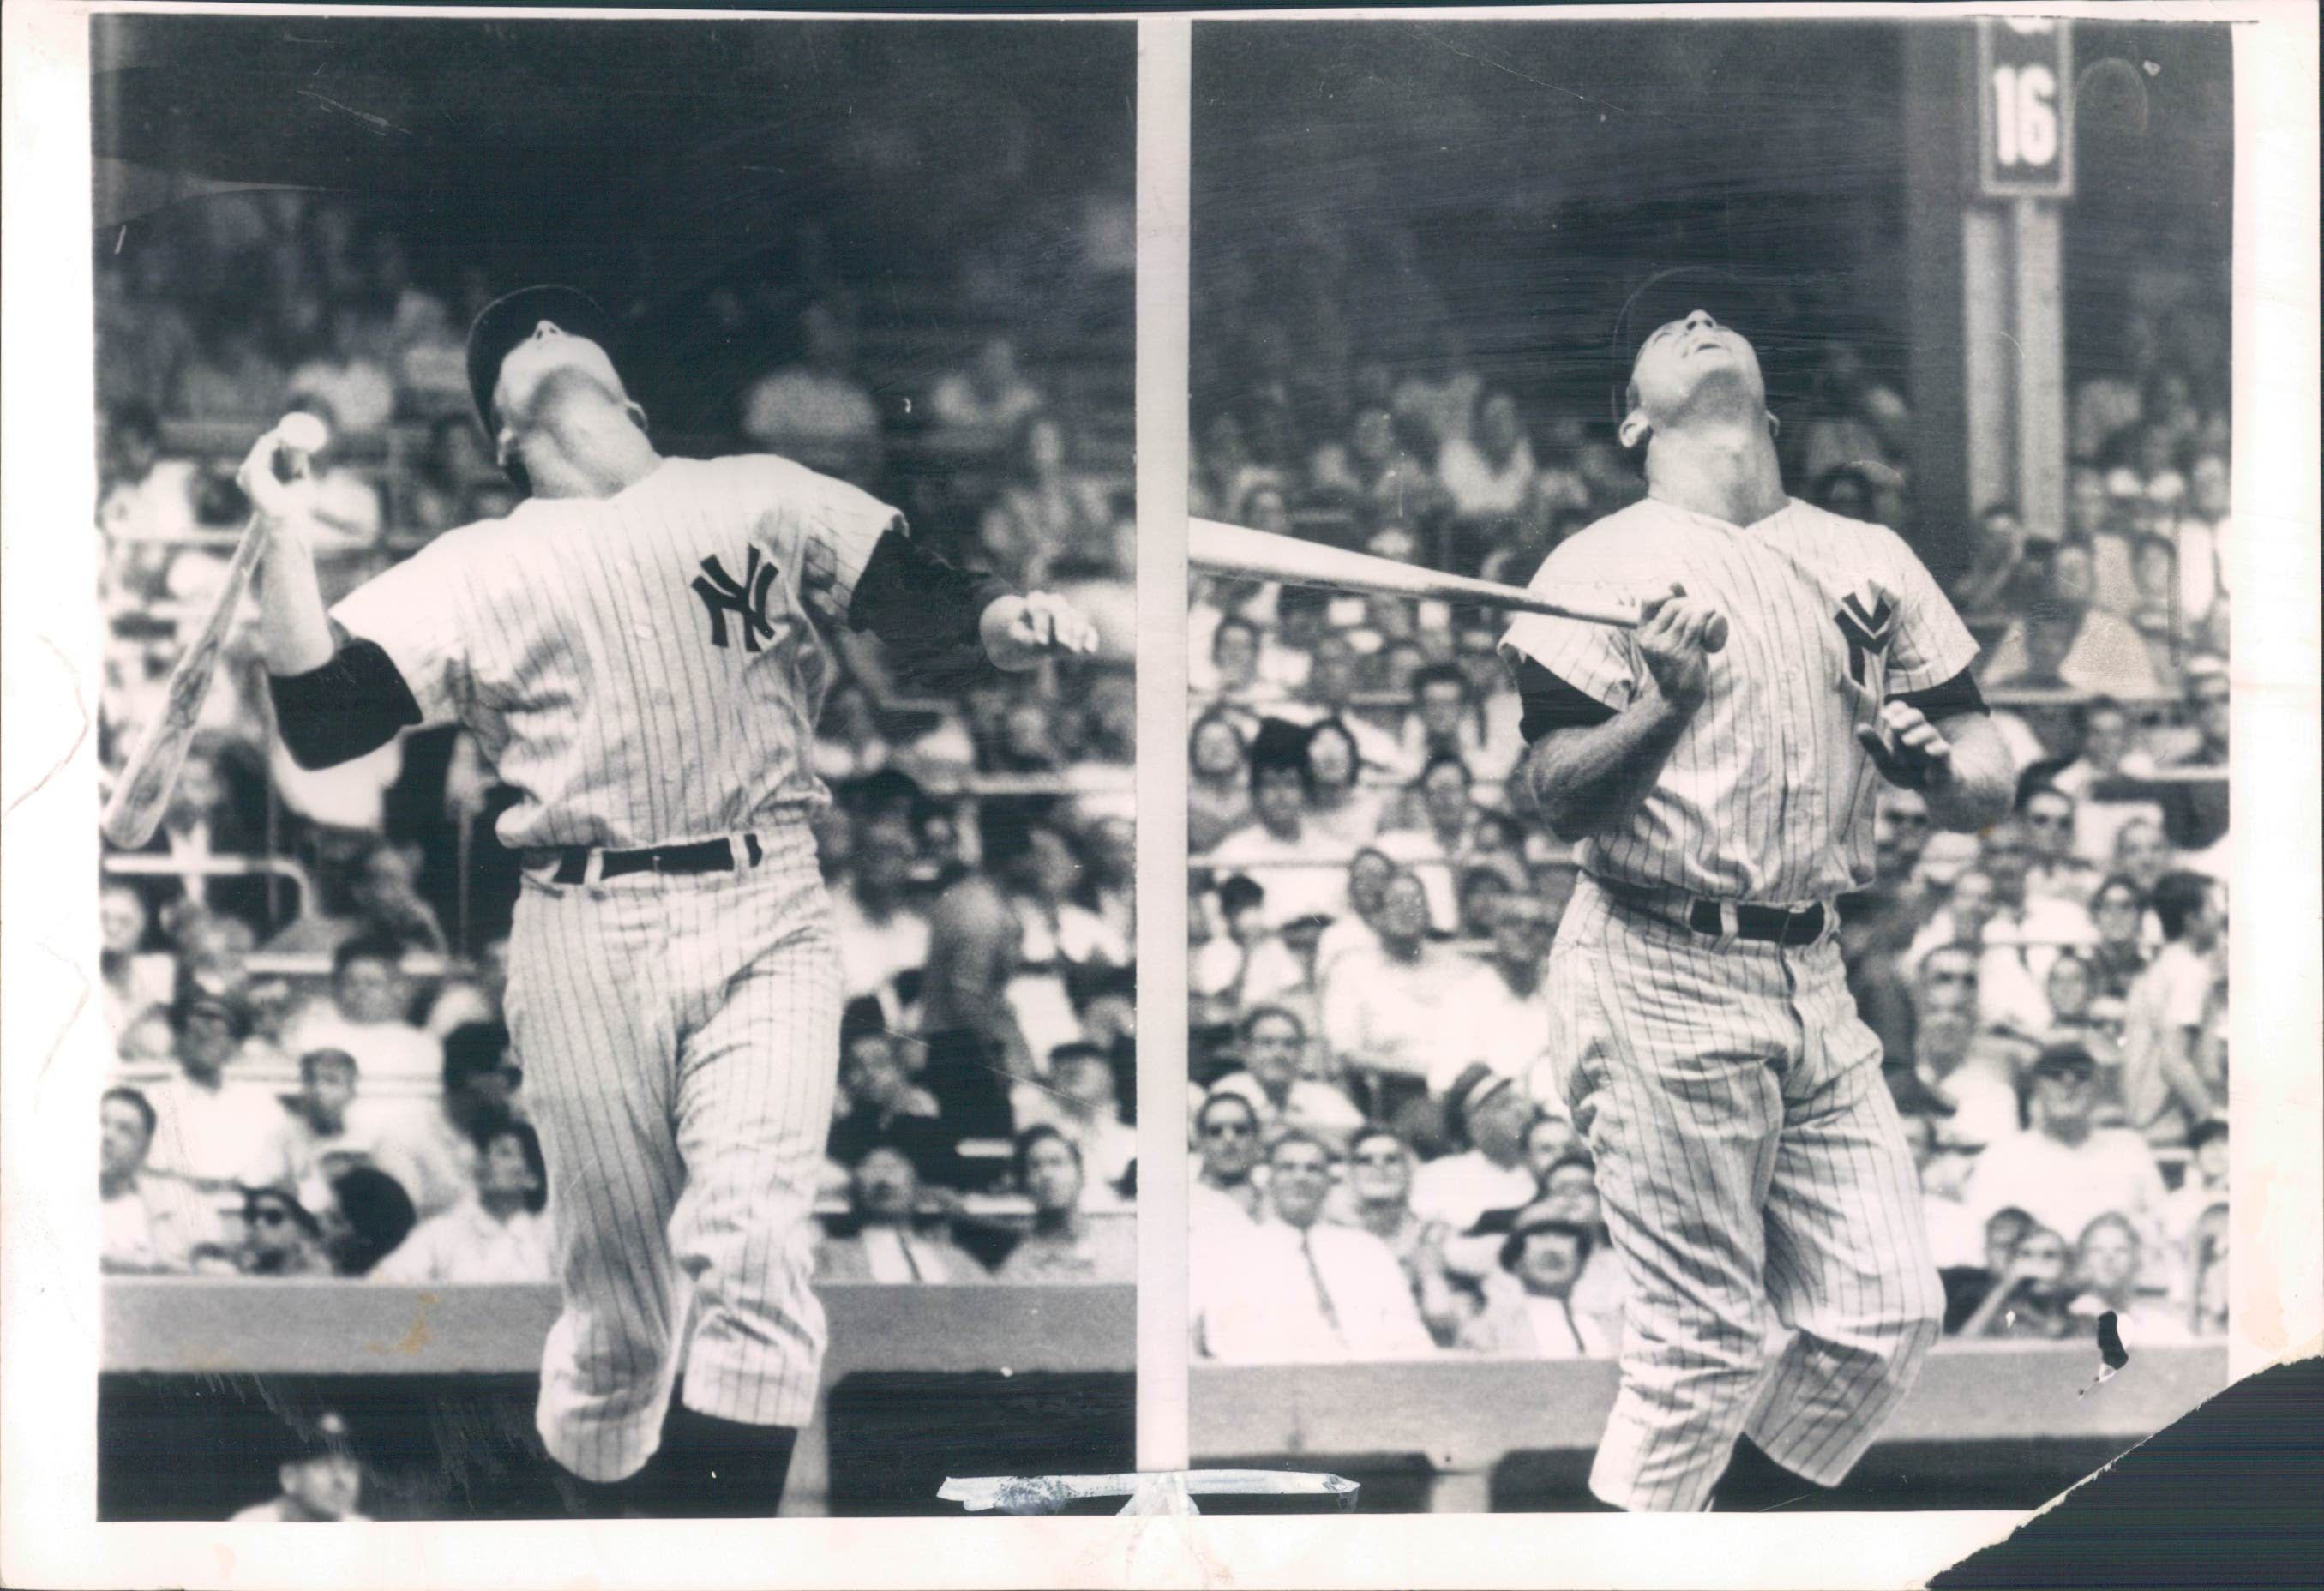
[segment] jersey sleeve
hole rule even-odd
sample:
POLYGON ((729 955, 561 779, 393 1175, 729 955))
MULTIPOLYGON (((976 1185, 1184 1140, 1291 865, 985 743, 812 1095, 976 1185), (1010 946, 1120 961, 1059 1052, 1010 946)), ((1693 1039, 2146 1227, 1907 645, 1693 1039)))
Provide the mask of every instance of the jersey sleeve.
POLYGON ((1891 697, 1923 691, 1948 681, 1969 668, 1978 657, 1978 643, 1929 571, 1904 539, 1883 527, 1877 533, 1898 605, 1895 631, 1890 648, 1886 688, 1891 697))
POLYGON ((902 534, 905 523, 900 511, 852 484, 801 469, 799 481, 812 484, 798 509, 797 556, 800 558, 802 599, 819 621, 832 625, 846 624, 853 604, 856 587, 881 541, 892 531, 902 534))
MULTIPOLYGON (((1526 660, 1615 713, 1627 707, 1637 694, 1639 659, 1630 631, 1621 627, 1544 614, 1521 614, 1515 619, 1500 642, 1502 656, 1513 673, 1521 674, 1526 660)), ((1578 539, 1555 549, 1527 587, 1537 593, 1591 586, 1610 591, 1615 584, 1600 562, 1584 551, 1578 539)))
POLYGON ((386 653, 428 723, 456 721, 469 693, 468 639, 462 620, 469 578, 458 544, 446 537, 363 584, 330 609, 330 617, 355 638, 373 641, 386 653))

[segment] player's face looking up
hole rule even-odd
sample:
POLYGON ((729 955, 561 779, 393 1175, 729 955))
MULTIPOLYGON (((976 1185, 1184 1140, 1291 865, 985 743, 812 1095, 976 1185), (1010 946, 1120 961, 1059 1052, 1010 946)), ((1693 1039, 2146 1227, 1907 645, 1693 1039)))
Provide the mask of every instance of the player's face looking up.
POLYGON ((644 411, 629 400, 608 354, 593 340, 567 335, 552 321, 544 320, 504 357, 493 400, 501 426, 495 440, 500 463, 521 467, 535 496, 548 497, 596 496, 623 483, 608 478, 613 449, 643 442, 644 411))
POLYGON ((1764 380, 1754 348, 1743 336, 1720 325, 1707 311, 1697 308, 1683 319, 1660 326, 1639 348, 1631 374, 1629 412, 1620 430, 1624 446, 1634 446, 1654 430, 1665 429, 1693 417, 1729 417, 1740 413, 1765 413, 1766 404, 1764 380))

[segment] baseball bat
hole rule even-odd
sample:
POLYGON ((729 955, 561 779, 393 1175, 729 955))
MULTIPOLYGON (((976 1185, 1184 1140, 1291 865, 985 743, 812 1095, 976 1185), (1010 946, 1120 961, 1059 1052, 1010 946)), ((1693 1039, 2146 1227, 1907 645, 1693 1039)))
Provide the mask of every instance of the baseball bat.
MULTIPOLYGON (((180 655, 166 684, 162 710, 146 729, 115 783, 101 818, 101 832, 113 845, 130 851, 143 846, 154 833, 181 771, 214 678, 224 643, 266 539, 255 513, 245 525, 211 610, 194 643, 180 655)), ((309 416, 288 415, 276 431, 289 451, 302 454, 318 450, 327 437, 323 427, 309 416)))
POLYGON ((1551 615, 1615 626, 1635 627, 1641 620, 1635 602, 1593 600, 1578 595, 1557 599, 1510 585, 1434 570, 1215 520, 1190 519, 1187 548, 1189 564, 1208 571, 1284 584, 1440 601, 1457 606, 1476 606, 1551 615))

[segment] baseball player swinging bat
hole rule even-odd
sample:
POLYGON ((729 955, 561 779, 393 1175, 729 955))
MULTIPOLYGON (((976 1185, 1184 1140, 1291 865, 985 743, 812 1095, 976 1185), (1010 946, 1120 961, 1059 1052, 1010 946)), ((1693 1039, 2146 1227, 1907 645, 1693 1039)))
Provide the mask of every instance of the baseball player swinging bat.
MULTIPOLYGON (((1189 564, 1211 572, 1296 585, 1374 593, 1565 618, 1622 629, 1634 629, 1652 617, 1665 600, 1658 595, 1641 602, 1584 596, 1571 589, 1556 595, 1440 571, 1212 520, 1190 519, 1187 543, 1189 564)), ((1715 616, 1704 637, 1706 649, 1716 653, 1726 641, 1725 620, 1715 616)))
MULTIPOLYGON (((147 843, 160 823, 184 763, 217 670, 219 655, 267 538, 261 517, 253 513, 232 556, 213 607, 192 645, 180 655, 167 683, 162 710, 146 730, 118 777, 102 815, 101 829, 107 841, 124 850, 134 850, 147 843)), ((281 442, 279 455, 290 479, 305 471, 307 459, 327 444, 327 428, 313 415, 293 411, 272 433, 281 442)))

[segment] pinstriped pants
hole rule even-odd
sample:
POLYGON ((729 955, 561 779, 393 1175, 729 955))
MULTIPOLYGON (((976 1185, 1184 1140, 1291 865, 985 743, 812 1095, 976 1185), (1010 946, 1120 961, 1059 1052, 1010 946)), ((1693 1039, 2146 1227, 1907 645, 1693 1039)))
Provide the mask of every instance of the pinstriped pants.
POLYGON ((825 1314, 808 1284, 815 1259, 811 1202, 831 1119, 842 987, 834 933, 811 833, 801 824, 769 835, 765 860, 752 869, 687 876, 628 875, 598 885, 557 886, 527 875, 514 920, 507 1009, 525 1096, 546 1151, 563 1309, 545 1347, 537 1421, 549 1454, 582 1478, 607 1483, 634 1473, 653 1455, 682 1356, 687 1405, 710 1415, 756 1424, 802 1426, 811 1416, 825 1338, 825 1314))
POLYGON ((1585 876, 1563 921, 1548 974, 1561 1090, 1596 1156, 1602 1204, 1628 1281, 1618 1394, 1591 1475, 1595 1495, 1630 1510, 1701 1511, 1743 1432, 1786 1468, 1824 1485, 1844 1478, 1909 1388, 1940 1329, 1943 1298, 1926 1237, 1914 1167, 1880 1068, 1879 1041, 1858 1016, 1831 935, 1803 948, 1700 935, 1616 903, 1585 876), (1775 1323, 1796 1333, 1775 1352, 1775 1323))

